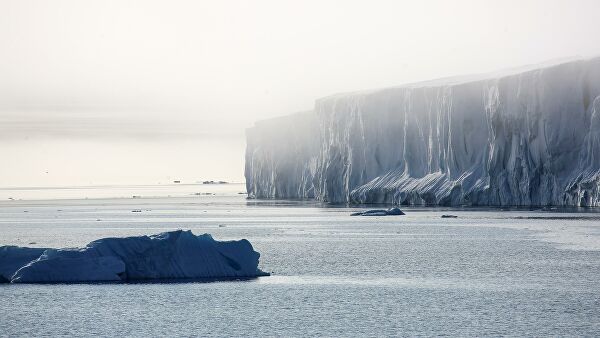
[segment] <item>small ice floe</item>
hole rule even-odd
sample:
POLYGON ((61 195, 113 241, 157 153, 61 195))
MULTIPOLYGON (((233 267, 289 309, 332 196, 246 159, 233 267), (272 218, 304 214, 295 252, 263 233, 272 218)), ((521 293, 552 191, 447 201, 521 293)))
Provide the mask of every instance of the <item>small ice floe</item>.
POLYGON ((448 214, 443 214, 445 215, 441 215, 441 218, 456 218, 459 216, 448 214))
POLYGON ((386 210, 384 209, 377 209, 369 210, 361 212, 352 213, 351 216, 391 216, 400 215, 404 215, 406 214, 399 209, 399 208, 395 207, 394 208, 390 208, 386 210))

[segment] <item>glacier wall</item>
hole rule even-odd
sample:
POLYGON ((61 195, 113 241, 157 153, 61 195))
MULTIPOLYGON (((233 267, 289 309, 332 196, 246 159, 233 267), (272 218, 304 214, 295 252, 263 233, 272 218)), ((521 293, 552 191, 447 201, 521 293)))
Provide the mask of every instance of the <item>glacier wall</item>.
POLYGON ((528 206, 535 205, 600 206, 600 58, 572 60, 485 75, 438 80, 378 90, 335 95, 317 100, 313 111, 260 122, 247 130, 246 183, 249 196, 257 198, 305 198, 334 203, 377 203, 441 205, 528 206))

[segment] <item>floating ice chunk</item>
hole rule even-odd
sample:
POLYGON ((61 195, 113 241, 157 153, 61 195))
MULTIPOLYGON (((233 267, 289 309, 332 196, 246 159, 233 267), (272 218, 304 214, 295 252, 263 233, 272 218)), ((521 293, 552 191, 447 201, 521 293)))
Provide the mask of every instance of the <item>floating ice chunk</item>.
POLYGON ((405 215, 405 213, 400 210, 400 209, 396 207, 385 210, 383 209, 376 209, 360 212, 352 213, 351 216, 388 216, 401 215, 405 215))
POLYGON ((207 234, 197 236, 188 231, 179 230, 156 235, 121 238, 106 238, 91 242, 85 248, 75 249, 40 249, 9 247, 0 247, 0 252, 6 253, 0 256, 0 271, 5 282, 20 283, 90 282, 107 281, 201 279, 246 278, 269 275, 258 269, 259 253, 253 250, 252 245, 246 240, 219 242, 207 234))

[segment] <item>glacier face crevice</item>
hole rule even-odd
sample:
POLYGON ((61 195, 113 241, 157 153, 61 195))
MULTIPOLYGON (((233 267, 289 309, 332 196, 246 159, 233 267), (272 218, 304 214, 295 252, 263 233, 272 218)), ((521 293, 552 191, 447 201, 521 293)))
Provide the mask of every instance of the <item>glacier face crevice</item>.
POLYGON ((259 122, 247 131, 246 183, 249 196, 257 198, 304 198, 336 203, 376 203, 444 205, 527 206, 533 205, 600 206, 600 57, 583 60, 573 60, 501 73, 464 78, 445 79, 370 91, 335 95, 317 100, 313 111, 259 122))

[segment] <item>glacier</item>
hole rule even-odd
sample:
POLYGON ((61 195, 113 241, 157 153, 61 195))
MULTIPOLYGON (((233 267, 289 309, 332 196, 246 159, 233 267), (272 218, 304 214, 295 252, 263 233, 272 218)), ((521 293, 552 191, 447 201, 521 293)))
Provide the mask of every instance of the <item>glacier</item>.
POLYGON ((68 249, 34 248, 11 246, 0 247, 0 280, 6 283, 54 283, 85 282, 125 282, 151 280, 181 280, 250 278, 269 275, 258 268, 260 254, 253 250, 251 243, 244 239, 237 241, 216 241, 208 234, 196 236, 190 231, 177 230, 150 236, 143 236, 120 238, 106 238, 93 241, 83 248, 68 249))
POLYGON ((247 193, 250 198, 275 199, 315 199, 324 202, 354 204, 386 203, 400 205, 547 206, 600 206, 600 57, 562 60, 488 74, 441 79, 389 88, 334 95, 316 100, 313 110, 258 122, 246 132, 245 174, 247 193))

